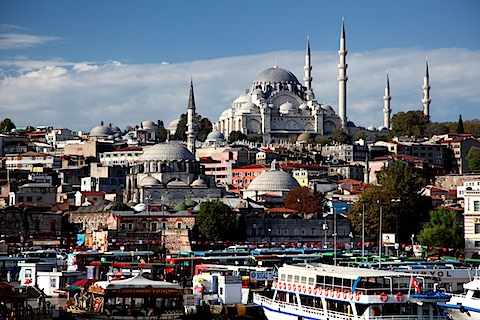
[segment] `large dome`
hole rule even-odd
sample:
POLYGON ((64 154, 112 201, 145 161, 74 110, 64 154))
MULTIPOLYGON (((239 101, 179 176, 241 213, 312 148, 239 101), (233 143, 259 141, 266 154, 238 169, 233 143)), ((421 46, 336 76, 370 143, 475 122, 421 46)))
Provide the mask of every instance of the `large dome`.
POLYGON ((170 161, 191 160, 195 160, 193 154, 186 148, 178 144, 170 143, 161 143, 150 146, 145 148, 143 154, 139 157, 140 161, 147 161, 151 160, 160 161, 170 161))
POLYGON ((254 82, 255 83, 299 83, 297 79, 294 74, 287 70, 278 67, 274 67, 265 70, 258 75, 254 82))
POLYGON ((288 191, 295 187, 299 187, 298 181, 290 174, 281 170, 271 169, 263 172, 252 181, 247 188, 247 190, 252 191, 266 191, 264 192, 273 191, 288 191))

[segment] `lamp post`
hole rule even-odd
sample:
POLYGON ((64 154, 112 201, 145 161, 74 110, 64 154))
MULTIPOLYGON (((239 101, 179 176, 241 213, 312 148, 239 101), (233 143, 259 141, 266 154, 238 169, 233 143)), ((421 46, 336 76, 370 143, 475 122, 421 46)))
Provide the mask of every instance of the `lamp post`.
POLYGON ((326 216, 325 218, 325 222, 322 227, 322 228, 324 231, 324 248, 326 248, 327 236, 328 226, 326 216))
POLYGON ((334 234, 333 232, 334 240, 334 266, 336 266, 337 260, 337 217, 336 217, 337 215, 334 208, 333 212, 334 216, 334 234))
POLYGON ((169 195, 169 193, 168 188, 163 195, 161 197, 161 202, 162 208, 161 206, 162 214, 162 220, 161 233, 162 249, 161 253, 162 257, 161 258, 162 262, 164 262, 166 253, 165 238, 167 225, 165 221, 165 202, 168 201, 169 195))
POLYGON ((377 200, 377 202, 379 206, 379 268, 381 268, 382 250, 382 214, 383 216, 382 209, 382 205, 380 202, 380 200, 377 200))
POLYGON ((145 198, 145 202, 146 200, 148 218, 147 225, 147 261, 149 264, 150 260, 150 253, 149 255, 150 247, 150 238, 151 220, 149 206, 150 202, 151 204, 152 196, 150 195, 146 197, 145 198))
POLYGON ((365 252, 365 202, 366 201, 362 200, 362 245, 362 259, 364 258, 365 252))

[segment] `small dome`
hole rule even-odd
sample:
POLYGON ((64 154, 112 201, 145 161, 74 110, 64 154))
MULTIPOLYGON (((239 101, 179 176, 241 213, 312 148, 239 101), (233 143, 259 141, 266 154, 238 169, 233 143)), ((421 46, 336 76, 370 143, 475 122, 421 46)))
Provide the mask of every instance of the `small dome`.
POLYGON ((156 125, 153 121, 149 120, 146 120, 142 122, 142 125, 143 129, 151 131, 151 130, 155 131, 156 129, 156 125))
POLYGON ((367 130, 370 131, 377 131, 375 127, 372 125, 368 127, 367 130))
POLYGON ((111 130, 116 134, 121 133, 122 133, 122 132, 118 126, 111 124, 110 125, 111 130))
POLYGON ((195 160, 193 154, 186 148, 178 144, 167 142, 165 143, 160 143, 150 146, 144 148, 144 152, 139 158, 140 161, 144 161, 153 160, 158 161, 191 160, 195 160))
POLYGON ((297 141, 299 143, 306 143, 311 141, 313 137, 312 137, 311 133, 305 132, 298 136, 297 141))
POLYGON ((276 164, 275 160, 272 164, 272 169, 263 172, 252 181, 247 188, 247 190, 252 191, 288 191, 294 188, 299 186, 298 181, 290 174, 281 170, 275 169, 276 164))
POLYGON ((139 187, 154 186, 158 185, 161 183, 157 179, 151 176, 145 176, 139 183, 139 187))
POLYGON ((378 131, 388 130, 388 128, 382 125, 383 126, 378 127, 378 131))
POLYGON ((184 211, 188 209, 185 203, 180 203, 176 205, 175 205, 173 209, 173 210, 177 212, 182 211, 184 211))
POLYGON ((106 126, 105 127, 102 121, 99 125, 93 128, 90 132, 89 136, 92 137, 107 137, 114 134, 114 133, 110 127, 106 126))
POLYGON ((273 67, 265 70, 260 73, 255 80, 254 83, 299 83, 298 80, 293 73, 285 69, 277 67, 273 67))
POLYGON ((329 105, 327 104, 322 104, 321 107, 323 109, 326 111, 334 112, 333 108, 329 105))
POLYGON ((279 112, 284 114, 293 113, 297 112, 297 108, 290 102, 286 102, 282 104, 279 109, 279 112))
POLYGON ((195 201, 191 199, 189 199, 185 201, 185 205, 190 208, 195 207, 198 203, 195 201))
POLYGON ((300 111, 301 110, 304 111, 309 110, 309 108, 307 104, 303 103, 299 106, 300 111))
POLYGON ((217 141, 219 140, 223 141, 225 140, 224 136, 221 132, 217 131, 211 131, 207 136, 206 140, 213 140, 217 141))
POLYGON ((252 91, 252 95, 263 95, 263 93, 261 89, 258 88, 252 91))
POLYGON ((191 186, 194 187, 198 188, 207 187, 207 183, 203 179, 199 178, 197 179, 193 182, 192 182, 191 186))

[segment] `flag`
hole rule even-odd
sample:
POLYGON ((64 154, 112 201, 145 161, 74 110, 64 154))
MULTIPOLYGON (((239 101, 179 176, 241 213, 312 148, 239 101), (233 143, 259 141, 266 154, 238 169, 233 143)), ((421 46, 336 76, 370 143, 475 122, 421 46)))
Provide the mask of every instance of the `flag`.
POLYGON ((416 293, 420 293, 421 291, 420 285, 419 284, 416 279, 412 277, 412 281, 411 284, 415 289, 416 293))

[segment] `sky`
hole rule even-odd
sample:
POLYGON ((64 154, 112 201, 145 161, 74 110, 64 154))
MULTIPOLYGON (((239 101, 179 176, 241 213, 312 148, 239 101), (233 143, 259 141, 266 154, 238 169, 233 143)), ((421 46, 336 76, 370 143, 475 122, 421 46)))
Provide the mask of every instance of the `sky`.
POLYGON ((373 0, 365 1, 351 0, 297 1, 275 0, 186 0, 164 1, 88 0, 78 1, 0 0, 0 119, 9 118, 19 127, 44 125, 74 130, 89 131, 102 122, 122 128, 139 125, 144 120, 161 120, 167 125, 187 110, 190 80, 193 79, 197 113, 215 122, 237 97, 247 89, 259 73, 277 63, 279 67, 289 70, 303 83, 306 39, 311 41, 313 88, 317 101, 329 104, 338 112, 338 52, 342 17, 345 22, 347 50, 347 118, 358 126, 381 126, 383 122, 383 100, 387 71, 390 81, 392 114, 421 109, 422 87, 427 59, 430 76, 431 120, 437 122, 458 121, 460 114, 463 120, 480 119, 480 0, 409 0, 395 1, 373 0))

